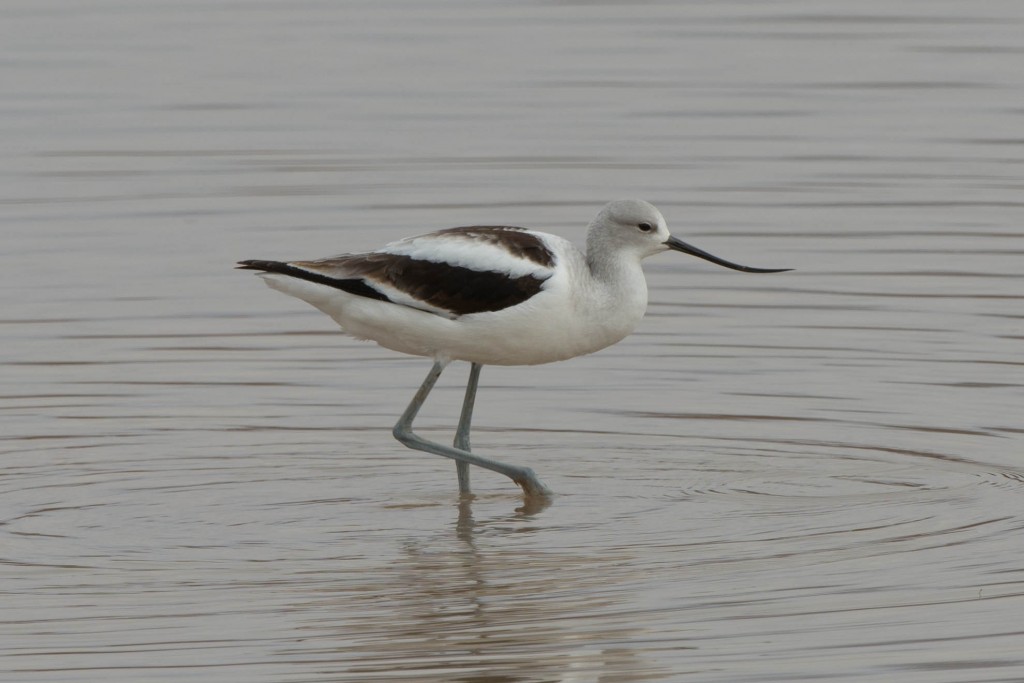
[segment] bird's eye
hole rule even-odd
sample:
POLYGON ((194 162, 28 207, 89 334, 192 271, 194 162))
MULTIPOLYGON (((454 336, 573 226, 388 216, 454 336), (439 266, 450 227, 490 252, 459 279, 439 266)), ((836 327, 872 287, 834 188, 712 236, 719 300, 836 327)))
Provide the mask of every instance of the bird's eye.
POLYGON ((650 232, 653 228, 650 223, 642 222, 637 225, 638 229, 643 232, 650 232))

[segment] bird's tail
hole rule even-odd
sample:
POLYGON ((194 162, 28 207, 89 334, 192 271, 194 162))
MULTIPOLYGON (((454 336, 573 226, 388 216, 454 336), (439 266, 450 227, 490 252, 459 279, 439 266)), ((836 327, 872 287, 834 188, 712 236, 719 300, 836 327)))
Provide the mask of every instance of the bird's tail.
POLYGON ((265 260, 244 260, 236 263, 236 269, 244 269, 261 271, 266 272, 277 272, 291 275, 294 267, 285 262, 265 260))

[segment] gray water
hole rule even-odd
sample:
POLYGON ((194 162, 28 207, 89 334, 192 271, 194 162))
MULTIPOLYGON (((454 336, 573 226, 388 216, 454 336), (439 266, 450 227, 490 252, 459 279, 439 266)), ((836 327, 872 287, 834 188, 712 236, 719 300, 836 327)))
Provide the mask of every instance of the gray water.
MULTIPOLYGON (((1024 8, 1019 1, 427 2, 7 0, 0 11, 0 360, 0 679, 7 681, 455 681, 480 683, 674 681, 1024 681, 1024 358, 1024 8), (330 319, 231 267, 238 258, 310 258, 373 248, 394 239, 454 224, 522 224, 581 240, 587 223, 606 200, 636 196, 657 204, 677 235, 729 260, 796 271, 777 275, 737 274, 673 252, 648 261, 651 309, 632 338, 590 357, 538 368, 484 368, 473 436, 478 452, 534 467, 557 494, 550 506, 530 505, 504 477, 474 471, 475 499, 459 501, 451 462, 400 447, 389 430, 430 365, 339 335, 330 319)), ((419 422, 427 436, 450 439, 467 369, 452 365, 419 422)))

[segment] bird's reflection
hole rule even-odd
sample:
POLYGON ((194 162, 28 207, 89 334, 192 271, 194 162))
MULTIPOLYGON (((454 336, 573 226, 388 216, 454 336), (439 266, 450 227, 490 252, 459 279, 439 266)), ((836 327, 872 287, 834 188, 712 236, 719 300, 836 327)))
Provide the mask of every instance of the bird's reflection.
MULTIPOLYGON (((465 543, 472 545, 473 541, 473 535, 476 525, 473 515, 473 505, 477 498, 476 494, 460 495, 456 505, 458 513, 455 526, 456 530, 456 536, 465 543)), ((505 517, 504 521, 528 520, 538 515, 550 507, 553 501, 551 497, 545 496, 541 497, 527 496, 521 506, 516 508, 513 514, 505 517)))
POLYGON ((644 681, 665 675, 640 659, 638 649, 628 644, 638 636, 634 625, 616 617, 618 600, 608 578, 594 564, 622 561, 605 554, 602 558, 535 547, 528 538, 546 531, 541 514, 551 503, 525 504, 510 513, 478 520, 473 513, 477 506, 486 509, 492 502, 465 495, 456 501, 455 537, 409 540, 402 546, 404 557, 395 564, 396 579, 406 590, 392 617, 390 643, 401 643, 402 658, 388 657, 390 667, 401 661, 413 668, 429 665, 452 671, 446 680, 459 681, 644 681))
POLYGON ((304 626, 314 642, 336 644, 318 646, 321 673, 347 680, 437 680, 480 683, 543 681, 622 683, 664 679, 665 670, 646 660, 646 649, 655 647, 633 610, 627 609, 635 582, 642 580, 631 550, 585 545, 571 549, 550 546, 550 540, 565 523, 561 518, 556 528, 544 513, 548 504, 506 508, 509 497, 503 494, 497 502, 494 497, 461 497, 452 502, 452 527, 437 527, 436 533, 410 535, 391 548, 391 563, 380 563, 380 549, 360 567, 358 561, 337 573, 335 582, 294 607, 293 612, 310 615, 304 626))

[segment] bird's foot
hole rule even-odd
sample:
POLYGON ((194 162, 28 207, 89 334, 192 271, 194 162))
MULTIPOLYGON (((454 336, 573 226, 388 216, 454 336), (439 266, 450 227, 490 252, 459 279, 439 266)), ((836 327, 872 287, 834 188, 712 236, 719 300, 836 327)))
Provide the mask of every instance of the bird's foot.
POLYGON ((511 477, 515 483, 519 485, 527 497, 544 498, 549 498, 553 495, 553 491, 540 481, 532 468, 524 467, 515 475, 511 477))

